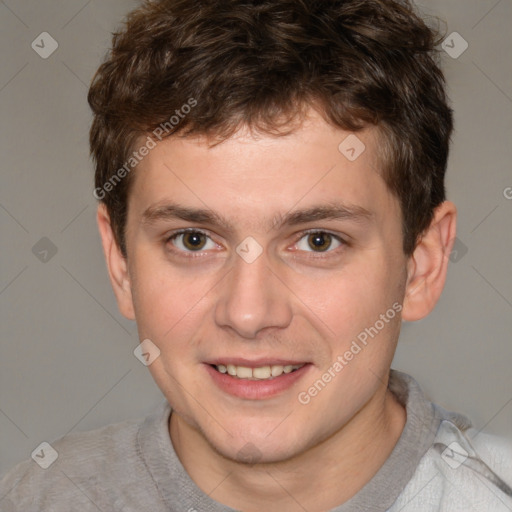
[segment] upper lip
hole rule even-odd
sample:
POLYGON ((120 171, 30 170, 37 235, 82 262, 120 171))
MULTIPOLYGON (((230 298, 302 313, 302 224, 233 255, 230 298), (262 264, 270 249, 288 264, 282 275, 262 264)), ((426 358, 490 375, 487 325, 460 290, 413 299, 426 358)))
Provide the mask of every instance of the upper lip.
POLYGON ((306 364, 306 361, 300 361, 281 358, 271 358, 249 359, 238 357, 237 358, 231 357, 224 358, 217 358, 207 361, 206 364, 215 365, 228 365, 241 366, 251 368, 257 368, 267 366, 274 366, 278 365, 283 366, 291 365, 293 366, 306 364))

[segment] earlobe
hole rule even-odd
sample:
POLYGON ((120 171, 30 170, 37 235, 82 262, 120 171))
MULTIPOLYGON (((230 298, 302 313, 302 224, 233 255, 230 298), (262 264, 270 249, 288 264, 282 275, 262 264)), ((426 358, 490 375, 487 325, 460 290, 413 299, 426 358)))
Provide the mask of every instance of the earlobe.
POLYGON ((408 262, 408 274, 402 316, 404 321, 414 321, 426 317, 433 309, 439 299, 445 283, 450 255, 456 235, 456 209, 453 203, 445 201, 435 209, 433 219, 428 229, 422 236, 408 262))
POLYGON ((135 319, 130 280, 126 258, 123 255, 117 243, 111 226, 110 219, 106 208, 104 204, 100 203, 97 212, 97 221, 111 284, 115 294, 120 312, 128 319, 135 319))

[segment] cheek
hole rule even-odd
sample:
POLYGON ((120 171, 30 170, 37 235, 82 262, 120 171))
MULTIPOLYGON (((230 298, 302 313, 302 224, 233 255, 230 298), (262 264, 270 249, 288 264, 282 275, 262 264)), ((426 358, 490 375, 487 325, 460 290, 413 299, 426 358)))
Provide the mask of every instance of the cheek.
POLYGON ((308 306, 332 329, 336 331, 335 327, 351 322, 358 323, 357 319, 366 318, 372 314, 380 314, 390 307, 395 297, 396 282, 392 277, 389 269, 380 269, 370 265, 362 265, 358 268, 354 267, 348 268, 335 274, 331 273, 320 276, 297 279, 294 288, 297 292, 297 296, 308 306))
MULTIPOLYGON (((297 278, 291 287, 304 305, 303 312, 312 311, 314 315, 310 317, 325 333, 330 340, 325 346, 331 353, 332 358, 344 353, 349 347, 353 340, 359 339, 371 341, 377 339, 395 340, 399 329, 400 321, 399 311, 403 296, 399 293, 403 286, 403 277, 396 263, 386 263, 385 254, 376 254, 371 258, 349 265, 335 273, 317 274, 315 279, 303 276, 297 278), (378 339, 375 333, 375 327, 378 332, 378 339), (384 320, 380 319, 382 315, 386 316, 384 320)), ((392 350, 393 343, 381 344, 383 351, 392 350)))
POLYGON ((178 348, 176 341, 182 338, 181 334, 185 333, 200 321, 208 297, 208 293, 215 284, 213 277, 208 275, 194 276, 184 271, 177 271, 164 261, 157 257, 149 258, 147 253, 134 261, 133 269, 132 290, 134 306, 140 335, 151 339, 163 349, 167 349, 170 341, 178 348))
POLYGON ((170 266, 160 261, 156 258, 152 259, 145 256, 134 265, 133 296, 139 339, 149 339, 160 349, 160 355, 148 368, 153 378, 173 407, 186 417, 188 411, 193 409, 193 404, 188 403, 187 395, 180 392, 181 386, 191 389, 198 386, 194 372, 190 372, 190 368, 197 364, 197 342, 194 336, 205 317, 204 309, 207 302, 207 293, 213 286, 207 278, 197 279, 189 275, 171 270, 170 266))

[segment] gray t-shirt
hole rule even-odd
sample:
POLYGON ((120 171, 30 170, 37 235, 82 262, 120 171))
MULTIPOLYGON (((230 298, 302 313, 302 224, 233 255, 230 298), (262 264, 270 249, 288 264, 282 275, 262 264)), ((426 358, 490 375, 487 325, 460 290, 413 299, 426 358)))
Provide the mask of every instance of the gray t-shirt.
MULTIPOLYGON (((106 511, 141 512, 233 512, 230 508, 215 501, 198 488, 189 476, 176 455, 168 431, 170 408, 165 402, 155 414, 144 419, 127 421, 87 432, 70 434, 46 447, 32 459, 22 463, 6 474, 0 482, 0 512, 35 512, 106 511), (41 468, 56 456, 56 460, 46 469, 41 468)), ((448 412, 427 400, 414 380, 408 375, 391 370, 390 389, 407 410, 406 425, 390 456, 374 477, 350 500, 335 508, 332 512, 401 512, 477 511, 512 512, 512 443, 475 431, 464 416, 448 412)))

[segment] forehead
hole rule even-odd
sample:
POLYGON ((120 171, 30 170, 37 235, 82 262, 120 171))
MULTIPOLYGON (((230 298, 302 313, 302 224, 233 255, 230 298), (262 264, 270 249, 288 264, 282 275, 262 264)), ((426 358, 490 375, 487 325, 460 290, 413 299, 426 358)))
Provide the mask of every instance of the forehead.
POLYGON ((313 114, 290 134, 279 136, 253 133, 243 128, 231 137, 214 146, 206 137, 171 137, 163 140, 140 162, 133 177, 128 209, 141 218, 149 210, 171 203, 252 219, 256 222, 271 223, 293 210, 328 204, 340 203, 352 208, 376 213, 396 210, 396 201, 387 188, 381 176, 381 144, 377 129, 366 129, 356 134, 344 131, 325 122, 320 116, 313 114))

